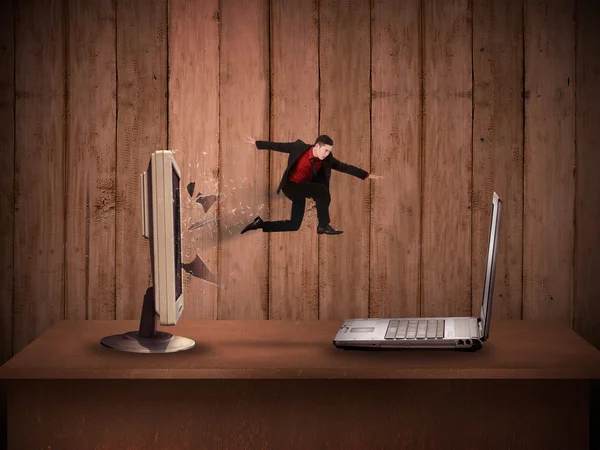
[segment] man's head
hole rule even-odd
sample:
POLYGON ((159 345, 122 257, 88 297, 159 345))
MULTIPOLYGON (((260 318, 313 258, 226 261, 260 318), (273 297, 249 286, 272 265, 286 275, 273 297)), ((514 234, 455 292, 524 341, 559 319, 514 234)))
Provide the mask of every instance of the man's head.
POLYGON ((332 151, 333 141, 329 136, 325 135, 321 135, 316 139, 313 151, 314 155, 321 160, 325 159, 330 153, 332 151))

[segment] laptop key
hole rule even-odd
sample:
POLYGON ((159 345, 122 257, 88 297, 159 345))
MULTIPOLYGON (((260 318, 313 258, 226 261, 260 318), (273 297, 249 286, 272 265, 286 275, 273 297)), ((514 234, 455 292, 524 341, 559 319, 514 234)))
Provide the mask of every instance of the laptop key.
POLYGON ((408 321, 404 320, 399 321, 398 329, 396 335, 397 340, 398 339, 403 339, 405 338, 408 325, 408 321))
POLYGON ((391 320, 389 323, 388 328, 385 335, 385 339, 392 339, 394 338, 396 334, 398 321, 396 320, 391 320))
POLYGON ((426 333, 427 321, 425 320, 421 320, 418 322, 417 335, 417 339, 421 339, 426 337, 426 333))
POLYGON ((408 330, 407 328, 406 338, 411 339, 417 338, 416 337, 417 329, 417 325, 418 321, 414 320, 410 320, 408 324, 408 330))
POLYGON ((434 338, 436 337, 437 327, 437 320, 428 320, 427 325, 426 337, 429 338, 434 338))
POLYGON ((439 338, 443 338, 444 336, 444 331, 445 321, 443 320, 439 320, 437 323, 437 328, 436 337, 439 338))

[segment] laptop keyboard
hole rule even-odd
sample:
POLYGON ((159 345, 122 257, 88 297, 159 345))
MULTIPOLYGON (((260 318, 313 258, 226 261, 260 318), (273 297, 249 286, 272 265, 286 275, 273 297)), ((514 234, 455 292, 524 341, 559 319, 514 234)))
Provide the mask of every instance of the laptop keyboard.
POLYGON ((411 339, 435 339, 444 337, 444 329, 445 319, 416 319, 414 320, 390 320, 385 336, 385 339, 402 339, 406 338, 411 339))

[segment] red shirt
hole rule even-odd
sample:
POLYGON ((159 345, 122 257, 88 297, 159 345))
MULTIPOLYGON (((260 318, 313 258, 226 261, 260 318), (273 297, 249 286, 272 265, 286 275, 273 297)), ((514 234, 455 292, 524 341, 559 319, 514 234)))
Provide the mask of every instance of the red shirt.
POLYGON ((312 164, 311 160, 315 160, 315 165, 317 173, 322 168, 322 161, 318 158, 313 156, 313 147, 311 147, 301 155, 294 167, 291 168, 288 174, 288 181, 296 183, 311 182, 313 174, 312 169, 312 164))

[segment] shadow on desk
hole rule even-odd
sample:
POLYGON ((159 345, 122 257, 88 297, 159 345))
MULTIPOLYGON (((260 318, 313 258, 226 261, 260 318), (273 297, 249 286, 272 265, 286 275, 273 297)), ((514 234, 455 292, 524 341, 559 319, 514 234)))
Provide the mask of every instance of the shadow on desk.
POLYGON ((156 354, 142 353, 133 353, 121 351, 105 347, 99 343, 89 342, 84 346, 90 356, 99 357, 106 357, 122 359, 126 359, 134 357, 144 358, 153 357, 157 357, 162 359, 167 358, 180 358, 184 353, 186 357, 193 358, 209 354, 211 352, 211 348, 208 344, 196 342, 194 347, 183 352, 161 353, 156 354))

